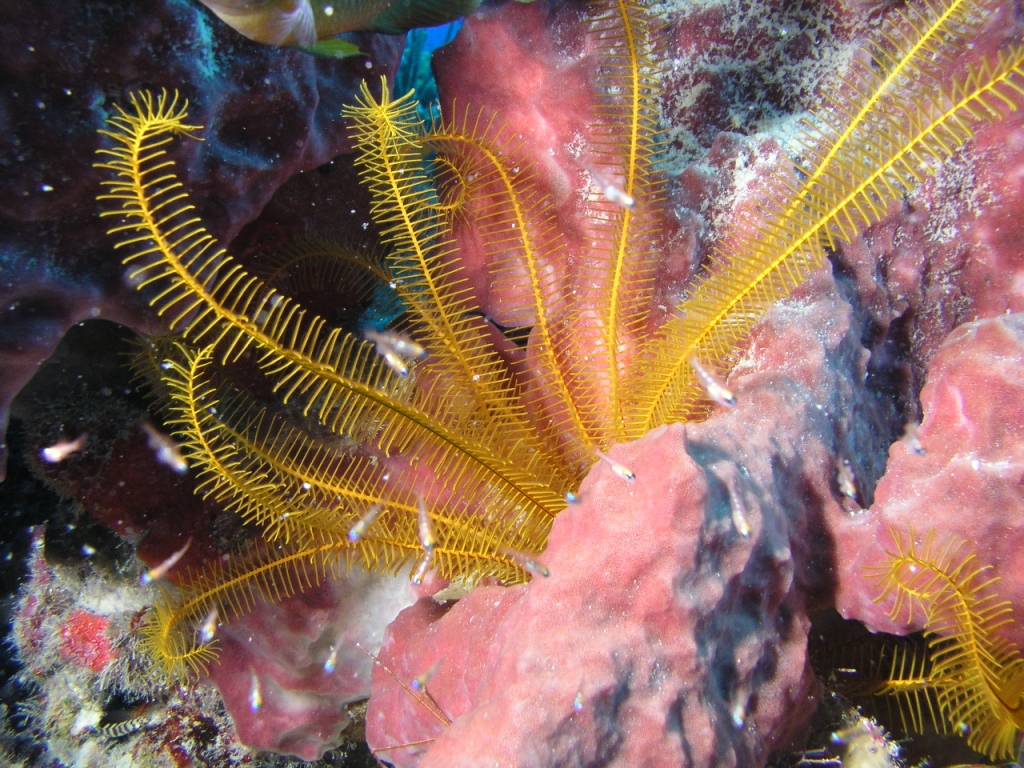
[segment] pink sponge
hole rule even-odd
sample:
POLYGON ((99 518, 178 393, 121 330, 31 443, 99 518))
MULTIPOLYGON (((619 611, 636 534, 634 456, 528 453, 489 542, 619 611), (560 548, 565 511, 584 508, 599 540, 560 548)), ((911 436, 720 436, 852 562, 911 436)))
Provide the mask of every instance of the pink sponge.
POLYGON ((314 760, 341 743, 341 733, 350 722, 347 705, 368 696, 372 659, 368 654, 379 647, 384 626, 411 601, 412 592, 406 579, 354 570, 345 579, 329 581, 278 603, 261 603, 254 612, 218 631, 220 650, 217 662, 210 668, 210 677, 219 689, 241 739, 247 745, 314 760))
POLYGON ((486 587, 476 590, 435 623, 439 609, 424 601, 403 615, 382 652, 383 661, 400 681, 409 681, 433 669, 425 688, 447 716, 465 715, 448 727, 382 670, 377 668, 367 736, 381 755, 397 764, 404 757, 395 745, 437 738, 421 766, 470 765, 473 752, 486 746, 487 764, 510 765, 604 764, 614 755, 625 765, 678 766, 689 756, 705 765, 715 764, 716 753, 743 754, 754 747, 746 734, 774 729, 782 713, 813 709, 812 678, 805 665, 803 644, 808 622, 792 599, 788 549, 765 550, 731 532, 709 543, 703 514, 709 485, 700 466, 688 454, 687 428, 674 424, 614 451, 615 458, 642 473, 643 481, 628 485, 604 466, 595 470, 583 487, 584 501, 557 518, 545 558, 552 575, 515 588, 486 587), (760 558, 779 565, 777 577, 757 585, 742 574, 760 558), (754 697, 767 677, 775 681, 777 695, 769 700, 754 697), (703 616, 716 626, 714 635, 698 628, 703 616))
POLYGON ((432 766, 604 764, 658 766, 760 765, 799 735, 814 707, 814 680, 806 662, 807 604, 828 595, 828 542, 817 522, 826 508, 839 515, 841 508, 829 480, 835 468, 836 423, 849 427, 853 439, 872 441, 872 429, 859 431, 848 421, 851 411, 872 412, 861 388, 864 358, 847 305, 835 295, 830 275, 818 273, 803 299, 779 306, 757 332, 750 355, 731 382, 740 405, 701 424, 660 427, 637 442, 612 448, 611 455, 637 473, 636 483, 628 483, 600 464, 580 487, 581 501, 556 518, 543 560, 552 573, 519 587, 478 589, 449 610, 424 600, 401 614, 388 632, 374 676, 367 728, 368 741, 381 757, 398 766, 432 766), (410 684, 425 675, 428 699, 416 696, 410 684))
MULTIPOLYGON (((920 543, 932 528, 939 546, 954 537, 1003 578, 996 586, 1000 599, 1008 599, 1016 606, 1024 606, 1024 315, 1017 313, 965 324, 951 333, 932 360, 921 397, 924 419, 917 434, 925 454, 920 456, 906 442, 893 443, 886 474, 877 486, 873 508, 859 518, 837 517, 832 521, 839 553, 840 580, 836 606, 849 617, 863 621, 874 630, 901 633, 920 628, 920 624, 895 624, 888 619, 888 606, 871 602, 879 591, 864 569, 885 561, 885 550, 894 551, 893 530, 906 543, 912 533, 920 543)), ((1003 628, 1008 638, 1024 649, 1024 626, 1015 621, 1003 628)))

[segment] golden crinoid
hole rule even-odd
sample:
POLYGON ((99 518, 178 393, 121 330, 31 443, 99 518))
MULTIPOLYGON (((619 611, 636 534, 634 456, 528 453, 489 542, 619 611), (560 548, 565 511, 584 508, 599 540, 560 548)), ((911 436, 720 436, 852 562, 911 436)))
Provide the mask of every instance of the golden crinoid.
POLYGON ((991 568, 977 564, 977 556, 954 538, 938 545, 933 529, 919 545, 911 531, 906 541, 893 530, 896 550, 888 553, 888 562, 876 570, 881 589, 878 601, 892 599, 892 618, 911 620, 915 616, 923 617, 927 647, 909 647, 895 657, 888 676, 874 694, 894 696, 911 730, 920 732, 926 724, 943 733, 963 733, 971 747, 995 760, 1013 759, 1024 723, 1024 662, 1019 649, 998 634, 1000 628, 1013 621, 1011 603, 997 600, 998 577, 991 576, 991 568))
POLYGON ((141 94, 109 122, 101 166, 115 174, 103 196, 131 275, 180 339, 159 353, 173 427, 201 481, 200 489, 260 529, 264 543, 185 582, 154 615, 147 642, 171 673, 201 668, 213 651, 198 639, 196 629, 214 609, 225 620, 355 563, 381 571, 434 569, 444 578, 522 580, 537 572, 551 522, 602 450, 668 422, 703 418, 714 399, 729 402, 723 382, 747 333, 764 312, 824 263, 826 247, 884 216, 888 204, 971 136, 977 123, 999 119, 1017 103, 1024 50, 1012 47, 960 82, 946 83, 940 68, 982 23, 979 2, 936 1, 910 16, 889 19, 868 51, 873 65, 855 67, 823 94, 823 106, 811 116, 796 174, 784 168, 770 183, 764 207, 745 213, 667 320, 653 308, 664 201, 657 165, 661 54, 654 21, 636 2, 600 0, 586 21, 589 44, 597 59, 589 216, 593 234, 586 252, 568 264, 552 207, 501 118, 461 107, 429 127, 418 118, 411 96, 391 98, 384 83, 378 99, 367 85, 345 114, 353 123, 361 170, 388 255, 381 261, 322 244, 292 257, 364 285, 399 314, 365 338, 332 326, 289 296, 283 269, 253 273, 222 251, 194 216, 162 148, 175 135, 195 135, 178 96, 141 94), (472 230, 519 326, 506 337, 483 315, 460 258, 458 228, 472 230), (272 402, 254 399, 231 372, 238 360, 251 361, 275 392, 272 402))

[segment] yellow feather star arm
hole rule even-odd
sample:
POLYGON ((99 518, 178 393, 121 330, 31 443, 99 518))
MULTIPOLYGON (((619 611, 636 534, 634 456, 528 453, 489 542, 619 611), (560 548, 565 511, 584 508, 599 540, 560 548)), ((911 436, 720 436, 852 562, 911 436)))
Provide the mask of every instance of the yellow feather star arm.
POLYGON ((660 216, 664 193, 660 176, 655 172, 654 161, 659 145, 656 139, 660 113, 661 71, 654 58, 654 33, 649 18, 637 5, 626 0, 617 0, 596 10, 589 32, 600 60, 595 90, 599 95, 588 170, 592 178, 591 196, 586 208, 597 238, 582 255, 575 286, 576 294, 594 308, 592 316, 581 314, 574 318, 580 351, 573 357, 571 374, 578 382, 591 382, 591 394, 582 398, 601 411, 601 420, 589 429, 598 431, 595 441, 602 448, 626 438, 623 409, 631 393, 625 384, 627 349, 640 343, 650 318, 650 299, 660 258, 660 216), (608 188, 617 190, 609 199, 608 188))
MULTIPOLYGON (((225 402, 205 377, 212 358, 211 349, 192 354, 184 350, 185 362, 170 361, 167 368, 172 389, 174 424, 185 438, 183 446, 204 479, 199 489, 263 528, 267 540, 297 541, 300 546, 345 540, 350 529, 372 504, 384 503, 387 511, 356 547, 367 567, 393 570, 398 566, 377 550, 383 545, 389 551, 399 547, 404 558, 422 549, 418 536, 418 491, 401 473, 377 457, 353 450, 341 451, 287 424, 239 396, 237 403, 225 402)), ((461 575, 471 581, 488 574, 508 581, 522 578, 509 570, 510 558, 500 552, 503 547, 526 551, 540 551, 546 541, 550 517, 523 515, 523 507, 497 489, 467 476, 464 481, 450 483, 455 490, 425 504, 437 538, 438 553, 445 578, 461 575)), ((438 475, 457 478, 461 468, 442 464, 438 475)))
POLYGON ((273 377, 286 402, 297 396, 305 400, 304 407, 335 433, 363 435, 373 424, 375 448, 386 454, 415 447, 428 456, 440 458, 461 477, 495 484, 521 503, 525 517, 552 517, 564 504, 562 493, 514 451, 504 451, 501 440, 486 441, 495 429, 472 432, 444 422, 458 417, 436 384, 416 389, 389 370, 370 346, 308 314, 294 303, 250 275, 221 250, 209 254, 212 239, 193 218, 181 221, 191 206, 180 203, 185 197, 172 173, 154 179, 151 163, 161 156, 166 133, 180 129, 183 111, 172 121, 158 98, 153 121, 142 108, 133 122, 113 123, 111 132, 123 146, 105 152, 115 159, 99 165, 118 174, 101 199, 115 199, 120 207, 104 213, 128 219, 110 232, 130 235, 117 245, 139 247, 125 262, 150 259, 133 273, 143 286, 156 284, 161 290, 152 302, 161 313, 173 308, 177 313, 171 327, 182 327, 188 340, 224 349, 223 358, 235 357, 251 346, 257 346, 264 369, 273 377), (153 211, 165 209, 169 202, 179 203, 158 219, 153 211))
POLYGON ((494 352, 485 321, 476 313, 472 291, 456 257, 444 212, 436 205, 438 197, 425 168, 421 139, 424 130, 410 95, 392 101, 383 80, 381 101, 375 100, 364 80, 355 105, 345 107, 343 114, 352 120, 354 137, 361 152, 356 161, 372 196, 371 210, 392 250, 389 267, 417 319, 425 326, 421 341, 431 354, 431 368, 441 371, 448 388, 445 395, 438 394, 441 401, 459 403, 463 424, 476 424, 488 434, 485 440, 550 485, 567 488, 568 478, 559 478, 552 460, 528 420, 518 390, 501 358, 494 352))
MULTIPOLYGON (((880 129, 875 124, 879 116, 903 113, 908 99, 925 100, 927 92, 942 92, 942 79, 955 65, 955 55, 962 51, 966 41, 987 21, 996 4, 990 0, 926 0, 921 9, 908 5, 904 13, 890 16, 869 46, 871 65, 855 59, 851 64, 851 72, 823 96, 830 108, 803 122, 808 132, 803 142, 801 165, 810 164, 803 187, 804 191, 814 190, 819 181, 840 173, 851 162, 842 153, 859 152, 862 132, 880 129)), ((804 204, 803 196, 797 196, 786 213, 790 215, 804 204)))
POLYGON ((574 318, 570 309, 567 283, 558 270, 556 261, 564 255, 565 242, 553 220, 553 207, 548 197, 537 191, 534 177, 524 160, 515 159, 518 147, 478 111, 471 120, 468 110, 463 115, 433 129, 423 142, 440 153, 459 182, 459 203, 450 207, 453 215, 471 217, 492 270, 491 284, 513 294, 502 305, 508 311, 529 316, 521 324, 533 326, 523 367, 530 370, 531 386, 543 390, 545 398, 556 401, 536 421, 549 446, 566 454, 563 465, 575 479, 593 463, 588 447, 595 441, 587 430, 564 369, 570 352, 567 335, 574 331, 574 318))
POLYGON ((199 677, 217 656, 217 639, 203 643, 198 630, 215 607, 220 622, 227 623, 249 613, 260 603, 283 600, 322 581, 329 574, 340 575, 345 565, 346 544, 330 543, 307 548, 277 548, 271 551, 254 546, 248 553, 233 557, 228 565, 217 562, 207 567, 200 575, 188 574, 188 579, 181 588, 166 587, 150 613, 142 631, 141 646, 154 658, 169 682, 199 677))
MULTIPOLYGON (((958 732, 966 728, 968 745, 994 759, 1011 758, 1024 722, 1024 660, 1015 646, 996 634, 999 628, 1013 620, 1011 603, 998 600, 992 588, 998 581, 988 566, 978 565, 974 553, 962 554, 962 543, 952 540, 937 548, 932 529, 920 546, 911 531, 906 542, 893 530, 897 547, 885 565, 874 570, 882 588, 877 601, 893 599, 892 618, 905 621, 922 620, 929 637, 929 658, 928 683, 951 730, 958 732)), ((889 688, 895 691, 904 683, 905 669, 893 669, 896 675, 889 688)))
POLYGON ((833 229, 848 238, 885 216, 894 190, 910 188, 930 172, 929 161, 939 163, 972 137, 978 124, 999 120, 1018 107, 1023 93, 1024 46, 1014 46, 944 90, 901 121, 877 114, 863 120, 873 128, 857 134, 858 146, 836 154, 846 162, 841 171, 825 173, 812 187, 798 191, 788 178, 775 179, 762 210, 741 216, 736 241, 715 255, 707 277, 696 284, 680 311, 653 340, 647 367, 643 403, 634 414, 631 435, 636 436, 659 424, 692 418, 706 410, 707 398, 686 363, 694 353, 704 365, 724 377, 734 353, 752 326, 773 303, 785 297, 824 261, 824 247, 833 229), (770 200, 791 201, 796 197, 806 204, 800 208, 770 200))

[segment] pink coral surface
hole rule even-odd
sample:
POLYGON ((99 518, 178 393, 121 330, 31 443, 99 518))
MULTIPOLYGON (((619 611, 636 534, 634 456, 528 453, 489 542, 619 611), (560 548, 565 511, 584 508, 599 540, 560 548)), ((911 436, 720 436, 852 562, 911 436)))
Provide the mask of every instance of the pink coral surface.
POLYGON ((351 721, 345 705, 367 698, 372 660, 368 653, 380 646, 383 629, 411 600, 411 589, 406 580, 354 570, 347 578, 327 582, 277 604, 262 604, 255 612, 226 627, 219 634, 220 654, 210 671, 210 679, 217 685, 244 744, 313 760, 340 744, 340 733, 351 721), (259 691, 260 706, 253 705, 254 689, 259 691))
POLYGON ((815 705, 814 679, 807 662, 808 606, 828 593, 828 541, 819 523, 824 509, 843 514, 829 481, 838 448, 834 424, 849 408, 872 408, 861 389, 849 385, 864 378, 864 356, 854 333, 851 308, 837 296, 830 276, 819 274, 804 299, 779 306, 761 327, 733 380, 741 405, 699 424, 665 426, 612 454, 635 471, 638 479, 631 485, 600 464, 582 484, 579 501, 556 519, 544 559, 552 574, 520 587, 479 589, 446 612, 425 600, 404 612, 389 630, 375 674, 367 731, 370 744, 397 765, 416 765, 420 750, 395 748, 433 738, 422 766, 611 764, 712 766, 760 764, 799 735, 815 705), (427 690, 453 724, 447 728, 394 679, 412 680, 430 669, 427 690))

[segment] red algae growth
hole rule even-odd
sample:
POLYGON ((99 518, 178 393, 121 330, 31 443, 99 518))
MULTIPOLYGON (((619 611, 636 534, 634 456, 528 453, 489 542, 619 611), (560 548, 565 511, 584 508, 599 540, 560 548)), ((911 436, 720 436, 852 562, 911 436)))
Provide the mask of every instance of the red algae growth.
POLYGON ((66 623, 61 627, 59 649, 64 658, 70 662, 84 666, 95 672, 101 672, 113 660, 115 655, 109 635, 110 622, 108 618, 80 610, 75 610, 67 618, 66 623))

